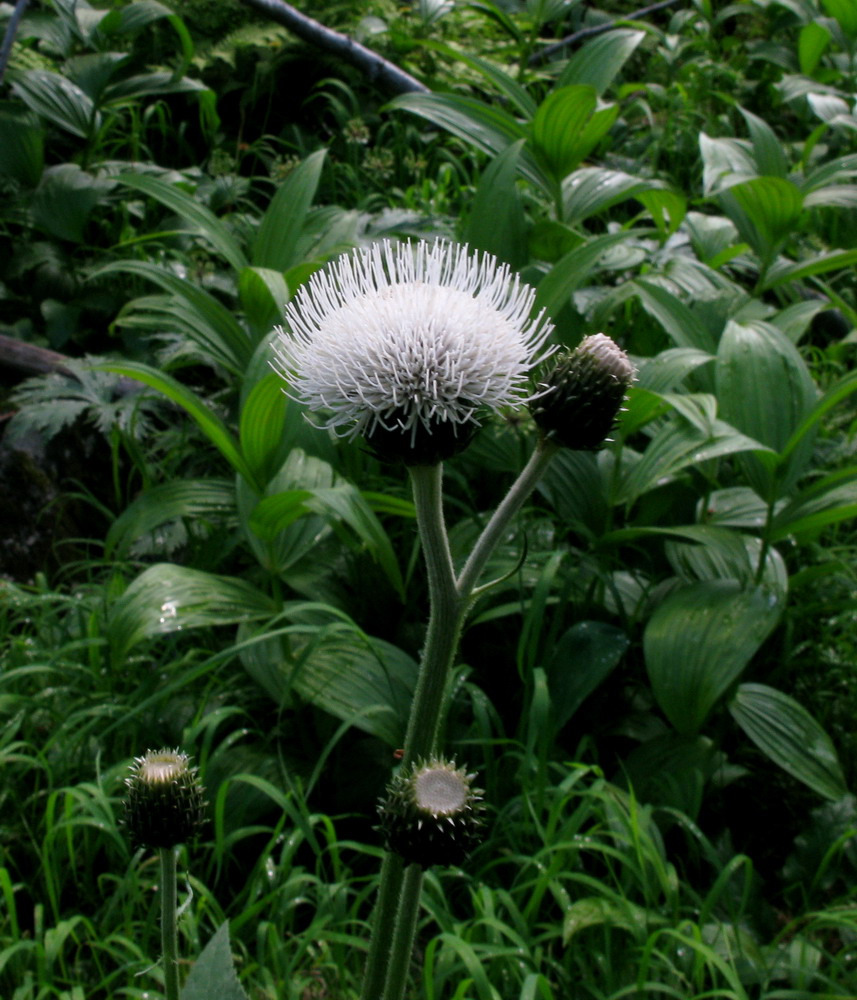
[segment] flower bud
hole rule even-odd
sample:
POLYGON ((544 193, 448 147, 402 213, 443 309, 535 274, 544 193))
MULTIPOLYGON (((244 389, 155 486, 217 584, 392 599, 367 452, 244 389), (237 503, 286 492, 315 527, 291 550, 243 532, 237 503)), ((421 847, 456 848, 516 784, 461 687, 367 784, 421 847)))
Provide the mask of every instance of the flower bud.
POLYGON ((190 757, 176 750, 162 749, 158 751, 149 750, 143 757, 135 758, 129 777, 125 779, 128 791, 125 803, 125 823, 135 847, 170 848, 194 838, 204 819, 204 790, 199 780, 197 768, 190 766, 190 757))
POLYGON ((482 790, 471 787, 474 775, 456 767, 454 762, 432 759, 407 766, 391 780, 385 797, 379 805, 381 828, 385 836, 387 848, 409 863, 418 863, 424 868, 437 864, 444 865, 459 864, 478 841, 483 823, 482 790))
POLYGON ((609 337, 600 333, 585 338, 574 351, 558 356, 552 370, 538 386, 540 395, 530 404, 533 417, 548 439, 573 450, 597 450, 606 439, 613 427, 627 391, 635 376, 634 368, 625 352, 609 337))

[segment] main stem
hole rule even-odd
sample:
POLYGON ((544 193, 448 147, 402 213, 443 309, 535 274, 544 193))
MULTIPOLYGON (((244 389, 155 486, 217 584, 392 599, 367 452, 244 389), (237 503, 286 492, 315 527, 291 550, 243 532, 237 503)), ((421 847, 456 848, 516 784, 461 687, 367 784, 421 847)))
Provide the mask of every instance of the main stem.
MULTIPOLYGON (((537 483, 559 446, 542 439, 522 472, 482 532, 459 577, 456 581, 443 514, 441 465, 409 467, 419 531, 428 578, 430 609, 428 628, 406 734, 402 765, 406 766, 435 754, 446 686, 464 620, 479 577, 494 547, 537 483)), ((405 868, 401 859, 387 853, 383 867, 361 1000, 402 1000, 406 989, 408 967, 418 920, 422 871, 416 864, 405 868)))
POLYGON ((178 954, 177 933, 177 918, 176 857, 175 848, 159 848, 161 881, 161 915, 162 957, 164 972, 165 1000, 179 1000, 178 954))

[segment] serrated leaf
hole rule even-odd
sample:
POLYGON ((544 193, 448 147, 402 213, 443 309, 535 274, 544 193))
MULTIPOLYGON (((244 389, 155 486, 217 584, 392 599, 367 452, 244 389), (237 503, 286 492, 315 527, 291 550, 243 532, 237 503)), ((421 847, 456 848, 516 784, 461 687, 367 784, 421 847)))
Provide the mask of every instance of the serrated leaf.
POLYGON ((180 1000, 249 1000, 248 996, 238 980, 231 949, 228 921, 224 921, 209 941, 196 961, 180 994, 180 1000))
POLYGON ((801 705, 784 693, 762 684, 746 683, 739 686, 729 706, 732 716, 748 737, 772 760, 786 771, 819 794, 831 800, 839 799, 848 792, 836 751, 829 736, 812 716, 801 705))
POLYGON ((644 634, 644 649, 647 669, 655 699, 679 734, 690 735, 697 733, 715 704, 740 675, 777 623, 782 607, 772 595, 759 588, 745 590, 736 581, 716 580, 696 583, 676 591, 664 600, 651 617, 644 634))

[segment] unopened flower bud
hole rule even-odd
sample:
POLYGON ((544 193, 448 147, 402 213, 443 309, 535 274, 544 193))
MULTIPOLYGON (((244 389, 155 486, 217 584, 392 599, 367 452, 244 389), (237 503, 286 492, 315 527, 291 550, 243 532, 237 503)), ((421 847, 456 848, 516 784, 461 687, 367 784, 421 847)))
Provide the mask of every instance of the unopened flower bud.
POLYGON ((635 376, 634 368, 625 352, 609 337, 600 333, 585 338, 574 351, 558 356, 550 372, 538 385, 540 396, 530 404, 533 417, 548 439, 574 450, 597 450, 611 432, 627 391, 635 376))
POLYGON ((204 790, 199 780, 197 768, 190 766, 190 757, 176 750, 162 749, 158 751, 149 750, 143 757, 135 758, 129 777, 125 779, 128 791, 125 803, 125 824, 135 846, 151 848, 172 848, 193 838, 204 820, 204 790))
POLYGON ((424 868, 437 864, 442 865, 459 864, 478 841, 483 823, 482 791, 471 786, 475 775, 455 766, 455 762, 433 759, 406 766, 388 785, 386 796, 379 805, 381 824, 388 849, 402 857, 408 863, 418 863, 424 868))

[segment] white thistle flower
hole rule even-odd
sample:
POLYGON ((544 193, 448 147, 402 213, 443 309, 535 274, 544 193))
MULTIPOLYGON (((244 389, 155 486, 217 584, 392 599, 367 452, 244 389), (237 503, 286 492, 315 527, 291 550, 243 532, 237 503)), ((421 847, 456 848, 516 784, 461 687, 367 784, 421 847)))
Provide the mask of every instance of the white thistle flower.
POLYGON ((290 335, 280 328, 274 366, 290 383, 290 395, 312 410, 325 412, 324 427, 338 429, 350 438, 363 434, 377 450, 413 461, 438 461, 462 447, 478 423, 478 412, 524 403, 532 398, 527 373, 551 351, 540 353, 553 327, 542 316, 530 319, 535 293, 492 256, 470 253, 467 247, 442 242, 393 245, 387 241, 367 249, 353 251, 312 276, 285 309, 290 335))

